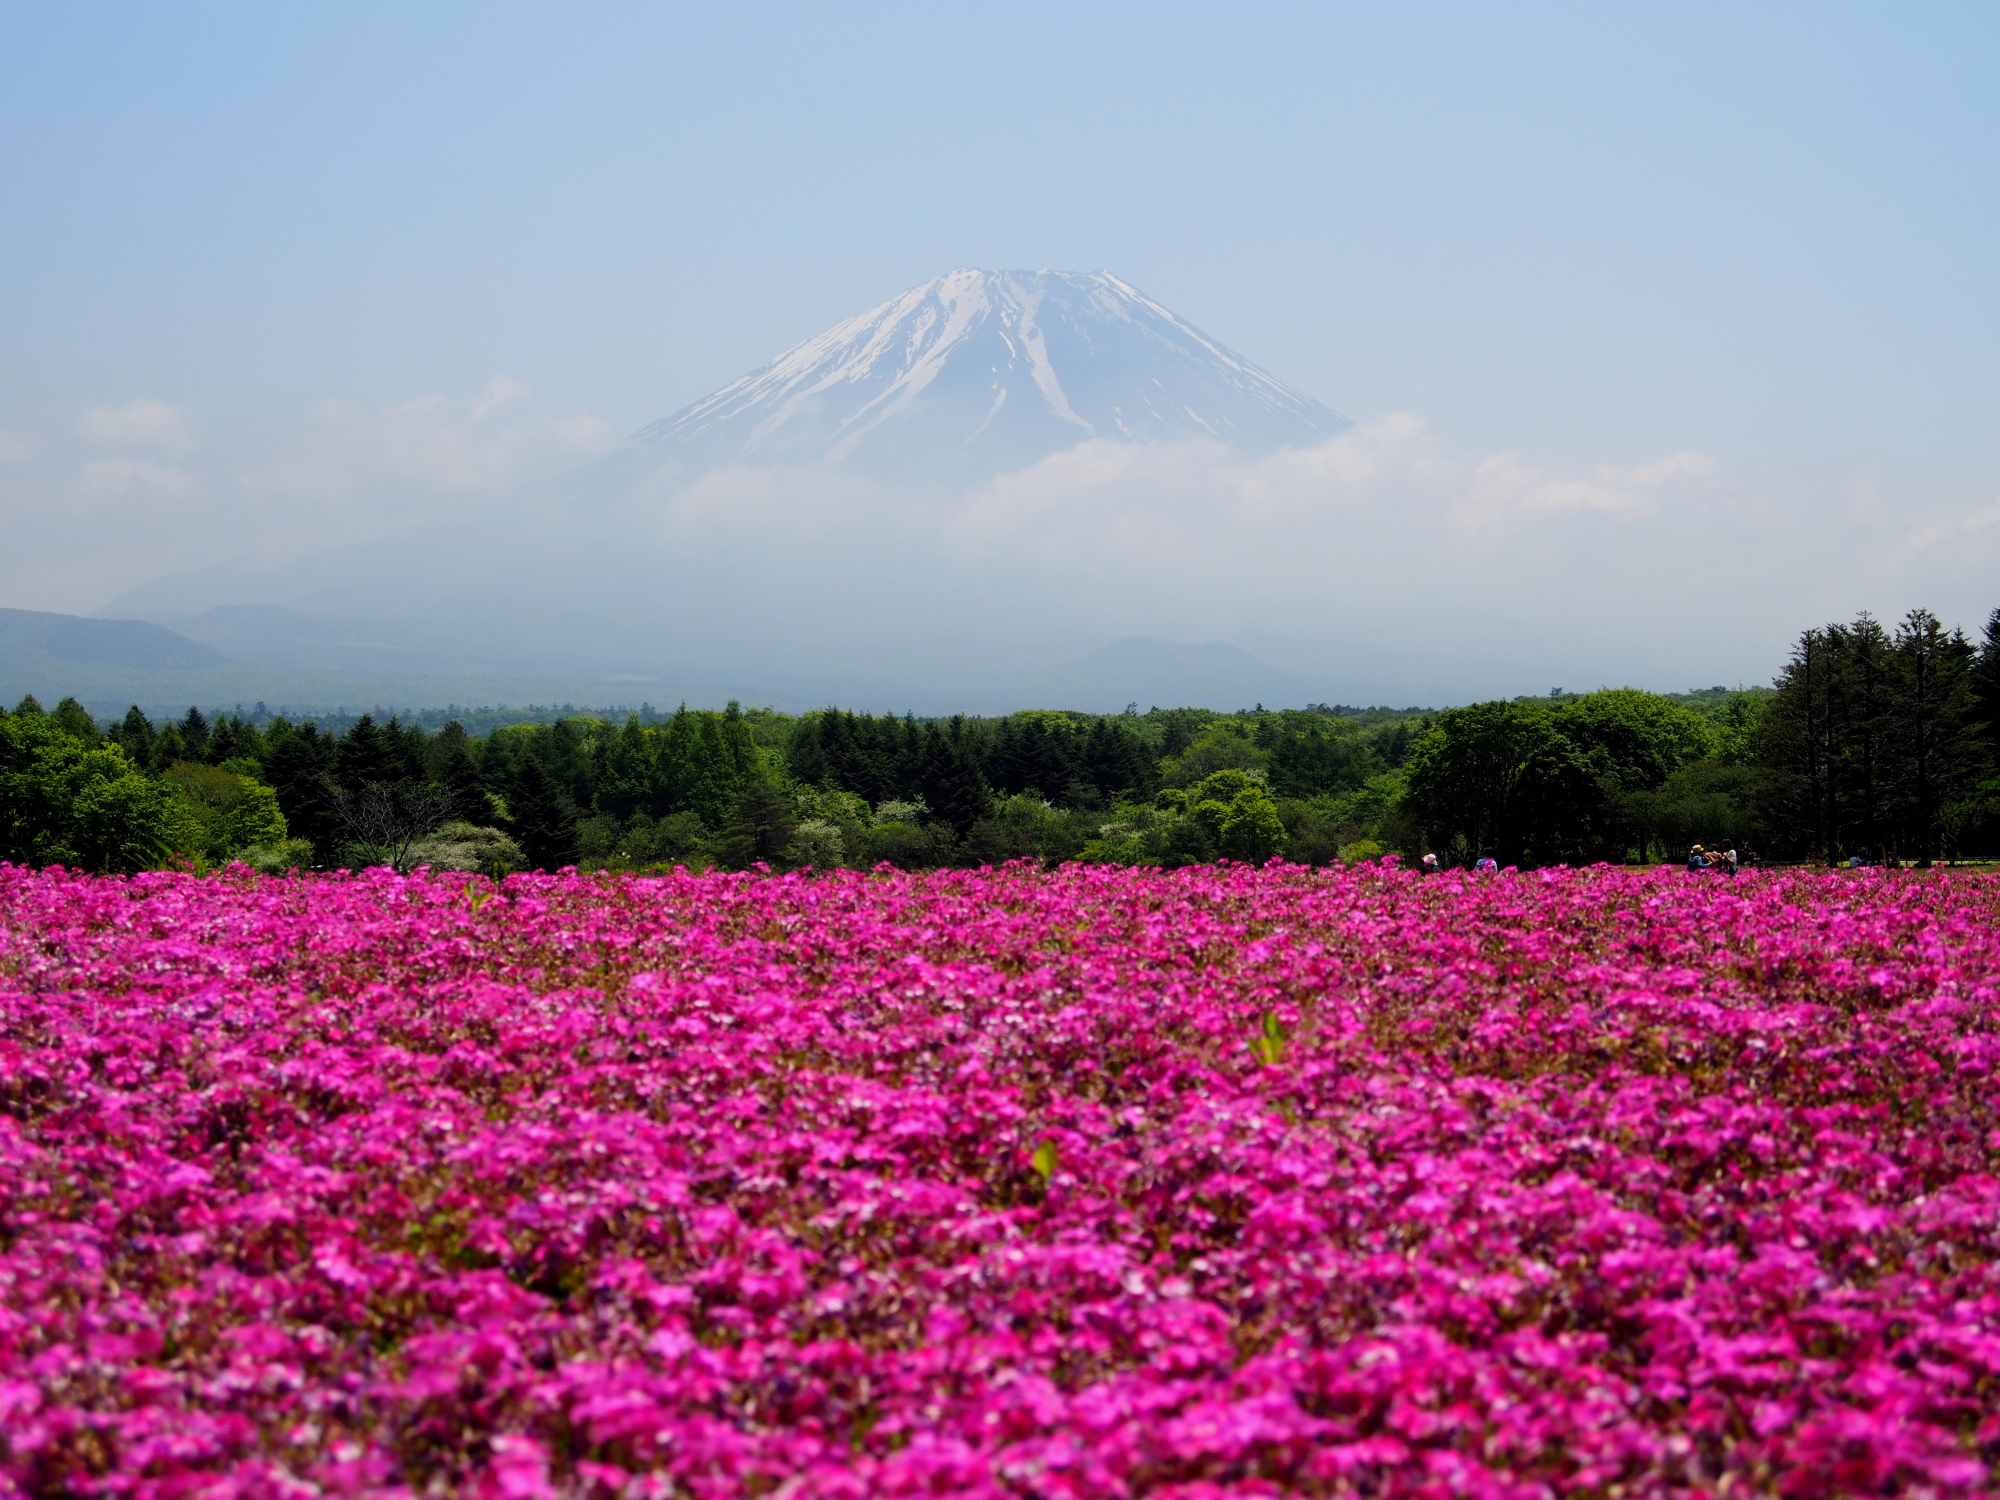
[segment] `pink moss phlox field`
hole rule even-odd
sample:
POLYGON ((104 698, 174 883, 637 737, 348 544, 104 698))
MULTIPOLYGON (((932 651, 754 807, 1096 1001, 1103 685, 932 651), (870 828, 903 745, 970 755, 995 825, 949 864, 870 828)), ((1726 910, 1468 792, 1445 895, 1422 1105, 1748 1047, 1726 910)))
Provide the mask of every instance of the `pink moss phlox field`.
POLYGON ((0 1492, 136 1495, 1419 1495, 1992 1493, 2000 1454, 2000 881, 1953 874, 1570 872, 1434 877, 1365 865, 1151 872, 1099 867, 853 876, 512 877, 501 887, 380 872, 312 879, 0 873, 0 1492))

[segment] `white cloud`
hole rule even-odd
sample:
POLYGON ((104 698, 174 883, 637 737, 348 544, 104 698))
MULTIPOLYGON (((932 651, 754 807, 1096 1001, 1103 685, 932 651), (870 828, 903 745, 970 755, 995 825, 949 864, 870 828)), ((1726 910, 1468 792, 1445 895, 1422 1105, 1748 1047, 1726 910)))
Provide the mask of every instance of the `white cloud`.
POLYGON ((1913 557, 1942 543, 1962 541, 2000 524, 2000 498, 1990 504, 1965 514, 1951 516, 1912 531, 1904 540, 1901 550, 1907 557, 1913 557))
POLYGON ((498 494, 548 470, 611 450, 618 442, 607 423, 587 413, 558 418, 522 405, 531 394, 525 384, 500 374, 467 400, 431 395, 381 408, 339 399, 323 401, 307 412, 304 434, 246 477, 246 484, 265 504, 365 499, 367 493, 395 493, 394 508, 407 507, 412 497, 445 498, 498 494))
POLYGON ((155 399, 137 399, 118 406, 92 407, 81 413, 76 428, 84 440, 98 447, 146 449, 169 455, 182 455, 193 451, 200 443, 193 413, 155 399))
POLYGON ((86 611, 149 579, 235 558, 294 556, 393 532, 459 506, 491 511, 520 486, 618 446, 608 424, 588 413, 558 415, 536 408, 527 383, 498 374, 480 389, 459 397, 433 395, 383 406, 331 399, 305 412, 290 433, 248 449, 206 441, 192 413, 154 398, 90 407, 74 418, 73 433, 37 433, 37 442, 0 430, 0 591, 10 603, 32 598, 39 607, 86 611))
POLYGON ((1370 421, 1315 448, 1286 450, 1265 459, 1249 459, 1207 439, 1145 446, 1092 442, 995 481, 974 495, 951 524, 968 545, 987 546, 1005 536, 1030 537, 1049 552, 1120 542, 1187 547, 1192 555, 1228 547, 1227 538, 1245 532, 1331 539, 1388 522, 1407 537, 1421 532, 1442 546, 1488 541, 1551 518, 1592 513, 1631 521, 1655 515, 1670 497, 1685 503, 1717 489, 1716 465, 1706 456, 1689 451, 1629 466, 1606 465, 1573 474, 1554 470, 1511 452, 1472 458, 1451 453, 1420 418, 1405 412, 1370 421))
POLYGON ((1552 473, 1510 451, 1479 459, 1466 498, 1454 508, 1454 518, 1467 527, 1486 527, 1535 513, 1596 512, 1628 518, 1655 514, 1663 497, 1677 487, 1712 479, 1716 468, 1711 459, 1696 452, 1684 452, 1633 466, 1600 465, 1583 474, 1552 473))
POLYGON ((469 408, 472 419, 479 422, 507 406, 527 398, 532 393, 525 383, 497 373, 472 400, 469 408))
POLYGON ((113 496, 142 495, 177 497, 189 495, 199 487, 197 476, 185 470, 144 459, 113 458, 86 462, 78 472, 81 488, 92 494, 113 496))
POLYGON ((730 470, 675 489, 670 474, 640 513, 669 545, 676 590, 723 599, 745 579, 758 579, 766 611, 782 611, 788 589, 823 600, 836 585, 892 595, 939 628, 1034 629, 1067 636, 1145 634, 1195 641, 1265 630, 1299 640, 1345 640, 1418 651, 1516 652, 1570 678, 1761 679, 1800 627, 1869 607, 1887 616, 1924 601, 1948 618, 1983 619, 2000 569, 2000 509, 1974 507, 1916 483, 1868 483, 1851 472, 1751 477, 1703 453, 1680 451, 1618 464, 1563 466, 1510 451, 1480 455, 1456 449, 1416 416, 1402 413, 1367 422, 1320 446, 1251 459, 1210 440, 1143 445, 1090 441, 958 497, 891 489, 822 470, 730 470))
POLYGON ((1472 578, 1512 555, 1554 542, 1564 552, 1591 534, 1586 523, 1634 523, 1717 502, 1722 492, 1712 460, 1689 452, 1632 465, 1566 473, 1507 452, 1478 458, 1455 453, 1419 418, 1405 412, 1370 421, 1320 446, 1251 459, 1206 439, 1146 446, 1090 442, 987 485, 947 518, 944 529, 958 555, 1003 568, 1005 558, 1083 572, 1108 556, 1124 559, 1152 575, 1181 574, 1176 591, 1249 605, 1281 579, 1286 597, 1382 597, 1456 570, 1472 578))

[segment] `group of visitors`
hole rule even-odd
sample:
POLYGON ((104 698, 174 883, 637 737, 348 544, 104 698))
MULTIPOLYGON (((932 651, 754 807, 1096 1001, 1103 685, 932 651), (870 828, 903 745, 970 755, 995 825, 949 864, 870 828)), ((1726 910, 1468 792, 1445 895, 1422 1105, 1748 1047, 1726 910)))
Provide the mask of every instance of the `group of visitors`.
MULTIPOLYGON (((1691 847, 1686 866, 1689 873, 1717 869, 1732 877, 1740 871, 1739 852, 1735 849, 1709 849, 1697 842, 1691 847)), ((1419 870, 1424 875, 1438 874, 1446 867, 1435 852, 1427 852, 1420 857, 1419 870)), ((1497 871, 1498 865, 1494 858, 1482 852, 1465 867, 1474 871, 1497 871)))
POLYGON ((1718 868, 1731 877, 1735 876, 1739 869, 1738 852, 1733 848, 1725 850, 1708 850, 1700 842, 1691 846, 1686 868, 1690 873, 1718 868))
POLYGON ((1876 858, 1871 860, 1861 853, 1854 854, 1842 862, 1847 868, 1861 868, 1874 867, 1895 870, 1904 869, 1904 861, 1897 855, 1889 852, 1885 846, 1879 846, 1876 858))
MULTIPOLYGON (((1427 875, 1439 873, 1444 868, 1436 852, 1427 852, 1421 858, 1419 867, 1421 873, 1427 875)), ((1482 852, 1465 868, 1481 872, 1492 872, 1498 870, 1497 862, 1493 857, 1482 852)))

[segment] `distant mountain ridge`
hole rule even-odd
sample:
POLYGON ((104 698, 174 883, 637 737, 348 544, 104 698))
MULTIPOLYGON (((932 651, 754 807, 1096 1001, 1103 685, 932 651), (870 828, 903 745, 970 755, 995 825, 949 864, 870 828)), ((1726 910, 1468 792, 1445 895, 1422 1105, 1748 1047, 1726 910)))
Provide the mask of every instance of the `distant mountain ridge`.
POLYGON ((134 701, 150 712, 264 702, 296 713, 347 707, 554 702, 719 706, 732 697, 797 713, 832 702, 872 711, 999 713, 1032 706, 1115 712, 1126 704, 1238 709, 1256 702, 1294 707, 1312 701, 1387 702, 1394 694, 1367 653, 1331 645, 1312 650, 1307 670, 1277 667, 1237 645, 1217 641, 1195 644, 1134 635, 1068 655, 1032 645, 1008 649, 962 641, 949 660, 843 661, 839 650, 783 662, 756 646, 718 653, 628 642, 619 656, 572 643, 532 662, 479 652, 478 633, 420 619, 314 617, 276 606, 220 606, 164 623, 0 609, 0 705, 31 692, 48 704, 73 694, 98 714, 114 716, 134 701))
POLYGON ((99 619, 48 612, 0 608, 0 657, 12 666, 34 661, 61 664, 73 668, 106 668, 139 673, 194 670, 225 665, 228 659, 209 646, 152 623, 129 619, 99 619))
POLYGON ((936 278, 796 346, 770 363, 635 435, 636 442, 694 472, 728 464, 836 466, 896 479, 961 482, 1015 470, 1092 438, 1137 442, 1209 437, 1254 454, 1322 442, 1353 425, 1346 418, 1253 364, 1109 273, 958 270, 936 278))

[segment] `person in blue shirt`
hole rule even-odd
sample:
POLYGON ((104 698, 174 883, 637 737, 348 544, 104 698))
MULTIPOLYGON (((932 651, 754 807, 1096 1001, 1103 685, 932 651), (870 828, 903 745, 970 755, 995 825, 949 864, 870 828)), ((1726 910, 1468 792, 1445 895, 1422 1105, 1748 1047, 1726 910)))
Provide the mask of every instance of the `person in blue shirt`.
POLYGON ((1687 870, 1692 873, 1707 870, 1710 866, 1702 844, 1696 843, 1691 848, 1687 862, 1687 870))

